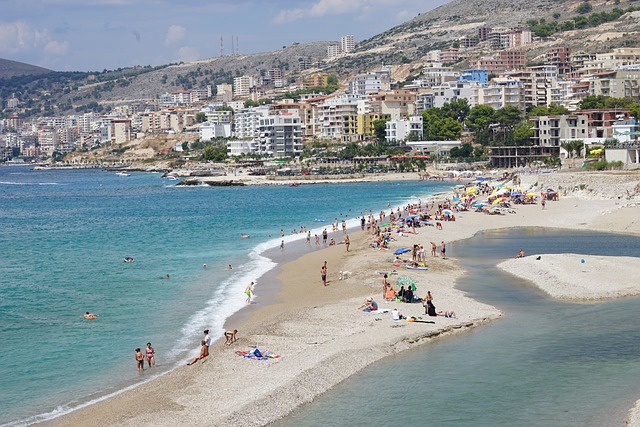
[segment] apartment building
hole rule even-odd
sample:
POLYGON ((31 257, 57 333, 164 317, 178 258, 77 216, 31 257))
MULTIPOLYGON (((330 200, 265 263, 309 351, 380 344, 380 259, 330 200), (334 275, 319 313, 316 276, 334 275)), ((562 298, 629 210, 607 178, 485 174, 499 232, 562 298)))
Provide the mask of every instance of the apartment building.
POLYGON ((534 133, 533 140, 533 145, 548 147, 560 147, 562 143, 580 139, 584 139, 589 136, 588 121, 588 116, 584 114, 578 114, 574 115, 548 116, 531 117, 530 120, 533 124, 533 129, 534 133))
POLYGON ((319 136, 346 142, 354 141, 358 140, 357 126, 358 108, 358 104, 359 96, 346 94, 341 96, 330 98, 321 103, 316 106, 317 115, 316 120, 319 125, 319 136))
POLYGON ((407 119, 393 119, 386 122, 386 140, 390 142, 396 142, 405 141, 408 139, 412 139, 417 141, 421 141, 423 137, 423 117, 420 115, 416 116, 412 116, 407 119))
POLYGON ((499 74, 505 72, 505 71, 518 70, 524 67, 526 63, 524 51, 520 50, 499 51, 496 55, 482 57, 475 63, 475 68, 487 70, 490 74, 499 74))
POLYGON ((131 119, 125 118, 120 118, 118 119, 111 119, 110 126, 110 136, 112 143, 118 144, 122 144, 127 143, 131 141, 131 119))
POLYGON ((546 55, 546 62, 547 64, 556 66, 558 70, 558 75, 566 75, 570 74, 572 70, 571 63, 571 49, 567 46, 557 46, 549 50, 546 55))
POLYGON ((375 114, 388 115, 393 119, 397 119, 409 117, 415 113, 416 94, 414 92, 404 89, 400 89, 391 91, 375 93, 370 93, 368 103, 369 112, 375 114))
POLYGON ((353 80, 349 82, 348 94, 360 96, 365 96, 370 93, 390 90, 391 80, 390 69, 384 69, 355 76, 353 80))
POLYGON ((233 87, 233 92, 234 96, 239 97, 249 97, 251 93, 251 89, 256 86, 254 77, 250 76, 242 76, 234 78, 233 87))
POLYGON ((489 105, 495 109, 499 109, 508 106, 512 106, 522 110, 525 110, 525 96, 523 83, 511 77, 502 77, 498 78, 494 78, 487 87, 478 87, 478 104, 483 105, 489 105))
POLYGON ((545 106, 551 103, 548 97, 549 89, 557 86, 558 72, 557 67, 552 65, 541 65, 543 66, 528 67, 520 71, 508 73, 509 76, 521 82, 524 88, 525 104, 529 108, 537 106, 545 106))
POLYGON ((259 106, 261 107, 256 107, 238 110, 235 112, 234 119, 234 136, 240 139, 248 139, 257 138, 259 135, 260 119, 268 115, 269 111, 269 106, 259 106))
POLYGON ((303 149, 301 124, 300 119, 297 115, 286 113, 279 115, 270 115, 259 119, 259 136, 256 141, 259 154, 271 155, 276 158, 294 157, 300 155, 303 149))
POLYGON ((368 136, 374 135, 375 132, 374 123, 379 120, 383 120, 387 121, 391 119, 389 115, 382 114, 366 113, 359 113, 357 117, 357 134, 364 139, 368 136))
POLYGON ((340 41, 340 45, 342 53, 348 53, 352 52, 355 48, 355 40, 354 35, 346 35, 341 37, 340 41))
POLYGON ((589 92, 593 95, 601 95, 616 98, 623 98, 627 97, 631 98, 636 102, 640 102, 640 65, 636 66, 626 67, 623 69, 593 74, 589 80, 589 92))

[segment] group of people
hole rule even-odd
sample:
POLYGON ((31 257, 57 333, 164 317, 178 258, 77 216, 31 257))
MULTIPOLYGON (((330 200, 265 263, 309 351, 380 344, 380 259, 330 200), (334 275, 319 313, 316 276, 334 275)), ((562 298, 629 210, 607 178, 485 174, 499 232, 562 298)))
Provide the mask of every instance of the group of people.
MULTIPOLYGON (((209 330, 207 329, 203 331, 204 335, 204 339, 199 342, 201 346, 199 355, 195 357, 187 363, 187 366, 190 366, 197 362, 197 361, 205 359, 209 354, 209 348, 211 344, 211 338, 209 334, 209 330)), ((225 331, 224 335, 226 339, 224 345, 232 345, 237 339, 237 335, 238 331, 239 330, 235 329, 231 331, 225 331)))
POLYGON ((144 362, 146 358, 148 364, 148 368, 155 367, 155 351, 149 341, 146 346, 144 354, 139 347, 135 349, 135 359, 138 372, 144 371, 144 362))

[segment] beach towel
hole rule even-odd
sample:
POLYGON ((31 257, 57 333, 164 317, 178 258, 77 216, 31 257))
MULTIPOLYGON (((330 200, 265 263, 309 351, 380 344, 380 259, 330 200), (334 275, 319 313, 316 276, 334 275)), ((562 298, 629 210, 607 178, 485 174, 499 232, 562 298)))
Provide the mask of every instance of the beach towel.
POLYGON ((395 256, 396 255, 399 255, 404 253, 411 252, 411 250, 407 248, 400 248, 394 251, 395 256))
POLYGON ((265 360, 279 358, 281 356, 274 353, 267 349, 263 354, 257 347, 249 351, 236 351, 236 355, 246 358, 256 360, 265 360))

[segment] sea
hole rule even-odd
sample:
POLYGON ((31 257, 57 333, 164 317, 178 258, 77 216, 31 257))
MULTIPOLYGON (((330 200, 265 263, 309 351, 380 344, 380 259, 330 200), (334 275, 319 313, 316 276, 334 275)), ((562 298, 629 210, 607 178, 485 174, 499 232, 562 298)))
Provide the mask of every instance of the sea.
POLYGON ((157 174, 139 172, 124 176, 101 170, 33 170, 26 166, 0 167, 0 362, 0 425, 17 426, 49 419, 100 400, 168 372, 195 354, 204 329, 210 329, 214 339, 222 335, 224 321, 246 305, 243 291, 250 281, 256 281, 256 303, 260 303, 260 277, 278 265, 264 254, 284 240, 293 257, 317 248, 287 244, 306 238, 299 228, 303 227, 318 235, 336 219, 347 221, 349 227, 357 227, 358 218, 369 211, 375 212, 446 191, 456 183, 446 182, 412 181, 246 187, 181 187, 157 174), (156 352, 156 368, 137 373, 134 361, 134 348, 144 348, 150 341, 156 352), (99 315, 94 322, 81 318, 86 311, 99 315), (134 262, 123 262, 129 256, 134 262))

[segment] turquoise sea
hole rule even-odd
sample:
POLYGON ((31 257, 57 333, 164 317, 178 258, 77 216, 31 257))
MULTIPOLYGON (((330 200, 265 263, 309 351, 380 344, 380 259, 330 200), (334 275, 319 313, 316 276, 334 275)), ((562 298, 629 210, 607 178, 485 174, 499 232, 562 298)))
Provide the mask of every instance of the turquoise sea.
MULTIPOLYGON (((0 167, 0 385, 0 425, 21 425, 55 416, 164 373, 186 360, 197 348, 203 329, 209 328, 214 336, 221 336, 224 320, 245 305, 243 291, 248 282, 256 279, 276 265, 263 252, 280 244, 280 229, 286 230, 285 242, 304 238, 290 233, 304 225, 317 234, 335 218, 345 218, 354 226, 358 215, 367 210, 380 211, 390 203, 394 206, 448 189, 452 183, 408 182, 252 187, 175 187, 175 182, 162 179, 159 174, 135 173, 125 177, 99 170, 33 171, 26 167, 0 167), (138 375, 134 362, 134 348, 143 347, 150 341, 156 350, 157 368, 138 375), (98 314, 98 321, 86 321, 80 317, 86 310, 98 314), (134 263, 123 263, 123 257, 134 257, 134 263), (240 238, 240 234, 250 234, 250 239, 240 238)), ((255 289, 260 300, 260 280, 255 289)), ((298 245, 300 251, 316 250, 298 245)))

